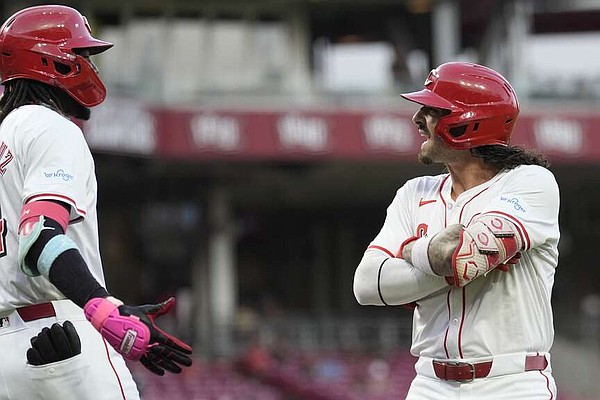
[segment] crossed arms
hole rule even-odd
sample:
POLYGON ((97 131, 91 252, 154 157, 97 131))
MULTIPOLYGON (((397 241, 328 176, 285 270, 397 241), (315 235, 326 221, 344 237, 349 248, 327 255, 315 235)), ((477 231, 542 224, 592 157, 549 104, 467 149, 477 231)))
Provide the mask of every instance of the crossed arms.
POLYGON ((458 224, 449 226, 431 238, 409 238, 400 249, 402 258, 393 258, 377 249, 367 249, 355 273, 354 282, 354 292, 358 302, 362 305, 399 305, 414 302, 448 286, 449 283, 461 287, 499 267, 503 268, 507 262, 514 263, 519 257, 518 252, 523 250, 523 245, 516 227, 512 222, 504 218, 484 215, 477 219, 468 227, 458 224))

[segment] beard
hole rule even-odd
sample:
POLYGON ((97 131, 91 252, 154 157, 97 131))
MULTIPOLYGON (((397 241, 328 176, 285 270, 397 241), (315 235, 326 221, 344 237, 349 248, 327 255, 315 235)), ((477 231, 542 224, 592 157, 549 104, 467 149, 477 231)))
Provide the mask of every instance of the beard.
POLYGON ((433 159, 427 154, 423 154, 425 153, 422 151, 420 151, 417 157, 418 161, 423 164, 426 165, 430 165, 434 163, 433 159))
POLYGON ((438 135, 430 134, 428 140, 422 144, 418 154, 417 158, 419 162, 425 165, 430 165, 436 163, 443 163, 444 159, 443 154, 446 146, 442 139, 438 135))
POLYGON ((464 151, 457 150, 452 148, 439 136, 435 134, 431 134, 426 142, 423 143, 417 156, 418 161, 424 165, 439 164, 447 164, 455 162, 463 158, 464 151))

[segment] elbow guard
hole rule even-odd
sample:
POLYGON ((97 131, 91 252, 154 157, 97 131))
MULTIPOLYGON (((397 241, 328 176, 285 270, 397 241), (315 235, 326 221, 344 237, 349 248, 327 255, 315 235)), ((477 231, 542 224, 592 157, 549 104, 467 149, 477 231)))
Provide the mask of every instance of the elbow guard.
POLYGON ((69 211, 62 205, 48 201, 36 201, 24 205, 19 223, 19 237, 18 260, 20 269, 27 275, 32 277, 42 275, 48 276, 52 263, 57 257, 68 249, 77 248, 76 244, 64 234, 68 225, 69 211))
POLYGON ((494 269, 515 257, 523 248, 523 241, 515 225, 507 219, 498 216, 482 215, 476 219, 468 227, 464 227, 460 234, 459 243, 452 256, 453 282, 456 287, 462 287, 477 277, 485 275, 494 269))
POLYGON ((37 223, 32 224, 31 229, 27 234, 20 233, 19 238, 18 260, 20 269, 28 276, 33 277, 43 275, 48 277, 52 264, 57 257, 69 249, 78 249, 77 245, 67 236, 63 234, 56 222, 51 219, 46 219, 42 214, 39 218, 37 223))

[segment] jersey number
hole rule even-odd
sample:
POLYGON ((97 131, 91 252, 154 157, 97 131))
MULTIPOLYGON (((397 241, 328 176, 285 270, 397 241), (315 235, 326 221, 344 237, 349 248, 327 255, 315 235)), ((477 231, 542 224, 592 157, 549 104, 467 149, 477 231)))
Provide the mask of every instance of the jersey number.
POLYGON ((7 252, 6 245, 6 238, 7 232, 6 225, 6 221, 3 217, 0 221, 0 258, 6 256, 7 252))

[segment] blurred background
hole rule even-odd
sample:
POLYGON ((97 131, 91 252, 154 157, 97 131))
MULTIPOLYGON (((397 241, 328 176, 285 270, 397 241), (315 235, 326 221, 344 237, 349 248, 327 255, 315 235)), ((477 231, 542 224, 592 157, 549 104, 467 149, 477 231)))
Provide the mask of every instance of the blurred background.
MULTIPOLYGON (((75 7, 87 16, 97 37, 116 43, 113 49, 95 58, 110 94, 106 102, 95 108, 83 128, 95 156, 99 187, 99 215, 101 248, 110 292, 129 303, 155 302, 173 294, 179 299, 176 313, 160 324, 194 345, 198 362, 179 377, 158 378, 132 364, 144 400, 178 396, 182 399, 241 400, 382 400, 403 398, 414 375, 414 358, 410 357, 411 311, 401 307, 359 307, 352 293, 353 273, 366 247, 379 230, 395 192, 409 177, 442 173, 441 166, 425 167, 415 162, 420 140, 410 120, 417 107, 400 99, 399 93, 420 88, 429 70, 443 62, 459 60, 483 63, 503 73, 515 85, 523 109, 513 143, 538 149, 548 155, 562 191, 560 261, 553 292, 556 340, 551 354, 561 400, 600 399, 600 270, 596 248, 600 242, 600 12, 600 0, 169 0, 84 0, 57 2, 75 7)), ((4 19, 20 8, 47 2, 7 0, 0 2, 4 19)))

